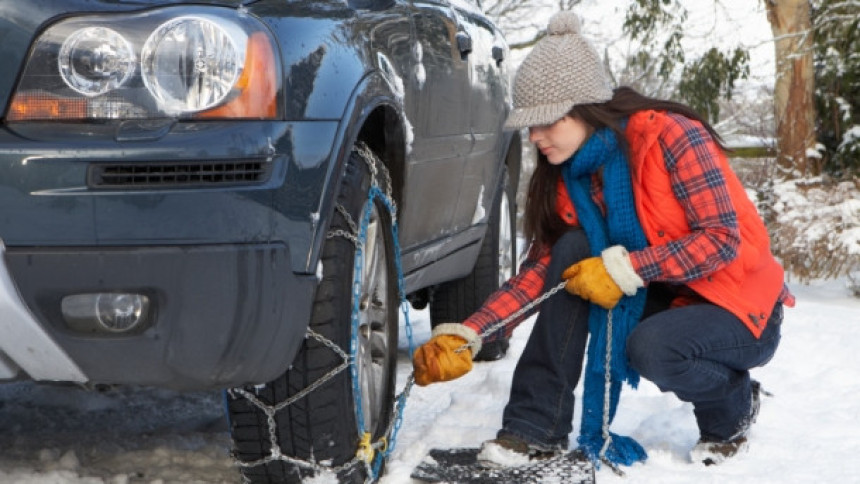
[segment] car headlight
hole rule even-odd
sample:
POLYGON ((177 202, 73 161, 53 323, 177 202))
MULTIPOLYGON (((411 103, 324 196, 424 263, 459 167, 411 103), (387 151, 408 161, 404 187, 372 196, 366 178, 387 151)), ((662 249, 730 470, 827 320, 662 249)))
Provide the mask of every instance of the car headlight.
POLYGON ((215 119, 236 118, 273 119, 279 117, 280 66, 272 38, 264 25, 253 17, 232 9, 197 7, 176 7, 136 14, 99 15, 69 18, 51 26, 36 41, 26 64, 6 117, 8 121, 43 120, 99 120, 145 118, 215 119))
POLYGON ((144 45, 141 55, 142 77, 147 88, 166 110, 180 112, 184 110, 200 111, 218 104, 228 96, 238 77, 244 57, 235 44, 232 36, 219 25, 206 19, 190 17, 183 17, 168 22, 160 26, 150 36, 144 45))
POLYGON ((111 89, 122 86, 135 71, 135 57, 131 46, 127 40, 115 31, 102 27, 91 27, 78 30, 68 37, 61 47, 58 60, 61 77, 69 87, 82 94, 92 96, 102 94, 111 89))

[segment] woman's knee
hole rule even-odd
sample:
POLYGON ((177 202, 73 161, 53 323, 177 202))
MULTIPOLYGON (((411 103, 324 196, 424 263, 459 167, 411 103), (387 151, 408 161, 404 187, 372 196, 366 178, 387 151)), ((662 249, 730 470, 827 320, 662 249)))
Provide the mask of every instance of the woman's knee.
POLYGON ((628 360, 631 367, 644 376, 645 371, 650 365, 649 361, 651 356, 648 350, 649 344, 647 343, 642 331, 636 331, 641 329, 637 326, 628 336, 626 344, 626 351, 628 360))
POLYGON ((568 264, 572 264, 586 258, 591 256, 589 244, 585 232, 581 229, 575 229, 564 233, 556 242, 553 246, 552 251, 552 259, 562 261, 568 264))
POLYGON ((646 378, 650 380, 658 379, 671 367, 678 363, 677 353, 670 348, 655 326, 641 323, 628 335, 626 346, 627 356, 630 366, 646 378))

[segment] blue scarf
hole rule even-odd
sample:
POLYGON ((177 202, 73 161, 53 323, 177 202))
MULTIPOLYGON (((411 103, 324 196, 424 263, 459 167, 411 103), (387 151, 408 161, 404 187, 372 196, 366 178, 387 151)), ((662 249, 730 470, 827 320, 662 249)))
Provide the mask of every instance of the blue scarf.
MULTIPOLYGON (((589 242, 591 254, 597 257, 608 246, 621 245, 631 251, 640 250, 648 245, 635 209, 630 172, 627 158, 618 144, 614 132, 606 127, 594 132, 587 141, 562 168, 563 178, 577 214, 589 242), (605 218, 591 197, 592 175, 603 167, 603 194, 607 214, 605 218)), ((594 463, 598 461, 605 442, 602 433, 605 383, 605 366, 608 310, 591 303, 588 324, 590 334, 585 372, 580 435, 578 441, 580 447, 594 463)), ((638 385, 639 375, 628 363, 626 355, 626 339, 642 315, 645 303, 646 289, 640 288, 634 296, 623 296, 612 311, 611 363, 609 423, 613 420, 617 407, 622 383, 626 381, 634 388, 638 385)), ((647 458, 645 450, 633 438, 610 433, 610 443, 603 457, 613 464, 629 465, 647 458)))

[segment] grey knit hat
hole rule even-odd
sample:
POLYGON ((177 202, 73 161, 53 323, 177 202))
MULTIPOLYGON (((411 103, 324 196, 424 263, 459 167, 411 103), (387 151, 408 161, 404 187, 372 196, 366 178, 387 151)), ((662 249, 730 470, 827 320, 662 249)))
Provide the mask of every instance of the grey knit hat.
POLYGON ((505 123, 506 129, 518 129, 531 126, 551 124, 560 119, 575 105, 605 102, 612 98, 612 90, 600 59, 595 49, 587 39, 582 36, 579 18, 572 11, 561 11, 552 16, 549 22, 546 36, 539 41, 523 61, 514 78, 513 93, 513 109, 505 123))

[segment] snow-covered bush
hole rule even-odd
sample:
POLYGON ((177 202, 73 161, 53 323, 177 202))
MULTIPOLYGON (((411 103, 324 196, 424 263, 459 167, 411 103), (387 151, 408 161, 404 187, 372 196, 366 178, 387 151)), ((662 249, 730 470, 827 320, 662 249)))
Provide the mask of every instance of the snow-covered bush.
POLYGON ((831 182, 818 178, 777 182, 768 187, 768 206, 759 206, 762 211, 771 213, 770 226, 774 254, 782 261, 789 277, 797 277, 802 283, 815 279, 828 279, 846 276, 851 277, 854 272, 860 270, 860 180, 831 182))

